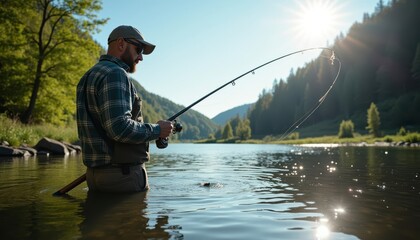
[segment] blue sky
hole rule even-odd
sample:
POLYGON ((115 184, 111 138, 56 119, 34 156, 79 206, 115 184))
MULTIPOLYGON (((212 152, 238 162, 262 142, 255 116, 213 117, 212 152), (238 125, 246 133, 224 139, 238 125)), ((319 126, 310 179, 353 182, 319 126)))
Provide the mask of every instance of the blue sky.
MULTIPOLYGON (((325 47, 333 41, 341 31, 344 35, 355 21, 361 22, 364 13, 373 13, 378 0, 210 0, 179 0, 175 1, 165 0, 103 0, 103 8, 99 13, 99 18, 110 18, 106 25, 100 27, 100 32, 93 36, 105 49, 108 35, 118 25, 133 25, 141 31, 147 41, 154 43, 157 47, 151 55, 144 56, 144 60, 138 65, 133 77, 143 85, 148 91, 159 95, 181 105, 187 106, 220 86, 259 65, 288 53, 311 47, 325 47)), ((297 69, 318 55, 320 52, 313 51, 286 58, 238 80, 235 86, 227 86, 192 108, 211 118, 224 111, 243 104, 255 102, 264 89, 271 89, 274 80, 286 79, 292 69, 297 69)))

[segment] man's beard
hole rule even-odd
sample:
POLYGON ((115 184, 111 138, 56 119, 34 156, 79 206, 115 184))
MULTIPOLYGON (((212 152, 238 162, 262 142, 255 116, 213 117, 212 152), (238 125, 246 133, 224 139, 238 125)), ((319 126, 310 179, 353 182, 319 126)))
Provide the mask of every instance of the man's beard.
POLYGON ((134 60, 132 59, 128 48, 126 48, 125 52, 122 54, 121 59, 121 60, 129 66, 129 68, 128 72, 130 73, 134 73, 136 69, 136 64, 134 60))

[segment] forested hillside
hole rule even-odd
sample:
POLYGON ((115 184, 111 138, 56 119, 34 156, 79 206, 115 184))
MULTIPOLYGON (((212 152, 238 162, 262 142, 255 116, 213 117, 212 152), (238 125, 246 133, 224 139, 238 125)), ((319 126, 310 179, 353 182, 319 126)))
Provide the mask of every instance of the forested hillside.
MULTIPOLYGON (((341 35, 337 37, 332 47, 342 62, 341 73, 336 84, 321 107, 314 113, 302 127, 307 127, 324 121, 329 123, 328 130, 332 133, 338 131, 339 121, 351 119, 355 124, 356 131, 364 131, 366 126, 366 112, 372 102, 378 106, 381 119, 381 129, 386 130, 394 130, 403 126, 408 128, 418 126, 420 122, 420 30, 418 24, 420 20, 420 0, 391 1, 390 5, 378 4, 377 10, 373 15, 365 14, 362 23, 355 23, 351 28, 346 36, 341 35)), ((295 71, 285 80, 282 79, 276 83, 271 91, 264 91, 249 114, 253 136, 276 135, 282 134, 296 121, 311 109, 329 88, 337 71, 337 63, 332 67, 328 59, 320 57, 295 71)))
MULTIPOLYGON (((145 117, 145 122, 155 122, 161 119, 167 119, 182 110, 185 106, 178 105, 167 99, 146 91, 138 82, 134 80, 134 83, 143 101, 143 110, 145 117)), ((177 119, 178 122, 182 124, 183 128, 181 132, 174 135, 175 138, 182 139, 187 139, 192 140, 206 138, 217 129, 217 125, 208 118, 202 114, 194 110, 190 109, 179 117, 177 119)))
POLYGON ((223 126, 225 124, 230 120, 235 117, 238 116, 241 118, 247 117, 246 116, 248 111, 252 104, 243 104, 245 105, 238 106, 223 112, 219 114, 212 118, 213 122, 214 122, 219 125, 223 126))

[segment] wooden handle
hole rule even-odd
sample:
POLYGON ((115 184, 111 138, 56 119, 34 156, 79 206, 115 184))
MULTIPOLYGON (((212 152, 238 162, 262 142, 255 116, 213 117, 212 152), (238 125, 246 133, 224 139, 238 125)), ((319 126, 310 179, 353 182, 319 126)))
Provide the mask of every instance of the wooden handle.
POLYGON ((83 174, 83 175, 76 179, 72 182, 59 190, 52 195, 54 196, 61 196, 65 194, 74 188, 82 183, 86 180, 86 174, 83 174))

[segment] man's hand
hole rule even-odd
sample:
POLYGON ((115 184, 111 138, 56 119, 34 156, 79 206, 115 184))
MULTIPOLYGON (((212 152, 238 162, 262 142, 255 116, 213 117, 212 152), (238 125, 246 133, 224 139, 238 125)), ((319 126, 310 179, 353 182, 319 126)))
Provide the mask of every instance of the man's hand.
POLYGON ((159 137, 162 138, 167 138, 170 134, 172 131, 173 127, 173 123, 170 121, 163 120, 159 120, 157 123, 160 127, 161 131, 159 137))

